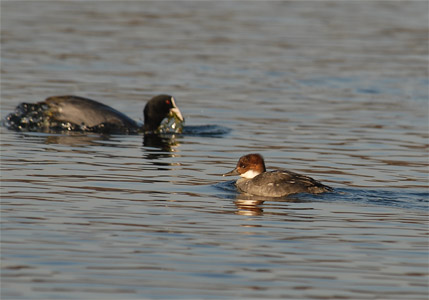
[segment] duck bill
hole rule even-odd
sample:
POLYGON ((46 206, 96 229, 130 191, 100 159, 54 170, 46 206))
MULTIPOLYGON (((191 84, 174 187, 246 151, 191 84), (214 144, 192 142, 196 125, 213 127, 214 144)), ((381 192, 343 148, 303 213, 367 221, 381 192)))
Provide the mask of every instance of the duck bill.
POLYGON ((238 169, 233 169, 233 170, 227 173, 223 174, 223 176, 229 176, 240 175, 238 171, 236 170, 238 169))
POLYGON ((170 116, 172 116, 176 119, 182 122, 184 121, 184 119, 178 107, 174 107, 170 109, 170 116))

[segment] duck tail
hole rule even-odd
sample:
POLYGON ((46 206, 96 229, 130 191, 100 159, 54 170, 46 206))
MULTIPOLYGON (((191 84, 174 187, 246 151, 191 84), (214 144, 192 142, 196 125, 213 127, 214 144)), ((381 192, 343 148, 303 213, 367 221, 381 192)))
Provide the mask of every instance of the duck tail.
POLYGON ((335 190, 332 187, 325 185, 319 182, 317 182, 317 184, 312 187, 312 193, 317 194, 327 192, 332 192, 335 190))
POLYGON ((309 192, 314 194, 318 194, 326 192, 333 192, 334 190, 332 187, 325 185, 318 181, 312 178, 307 177, 308 181, 307 182, 307 187, 309 192))
POLYGON ((334 192, 334 189, 333 188, 329 186, 323 185, 323 188, 325 192, 334 192))

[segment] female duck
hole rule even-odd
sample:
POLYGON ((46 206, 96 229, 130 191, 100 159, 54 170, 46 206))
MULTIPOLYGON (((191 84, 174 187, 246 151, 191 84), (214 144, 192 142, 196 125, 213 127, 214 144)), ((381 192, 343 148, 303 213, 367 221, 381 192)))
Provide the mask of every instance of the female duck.
POLYGON ((239 175, 243 177, 237 180, 236 185, 240 191, 251 195, 271 197, 283 197, 291 194, 304 193, 309 193, 316 194, 334 191, 331 187, 324 185, 310 177, 302 175, 286 170, 279 170, 267 172, 265 166, 263 157, 259 154, 248 154, 240 158, 235 169, 223 175, 224 176, 239 175))
MULTIPOLYGON (((167 117, 172 118, 180 124, 184 121, 183 117, 172 96, 163 94, 154 97, 147 103, 144 109, 144 125, 142 126, 124 114, 109 106, 93 100, 76 96, 56 96, 47 98, 45 101, 33 104, 27 103, 22 103, 18 105, 14 113, 9 114, 5 120, 6 127, 10 129, 22 131, 82 131, 108 133, 121 133, 130 134, 139 132, 152 133, 157 133, 162 121, 167 117)), ((180 130, 181 126, 177 126, 178 130, 180 130)))

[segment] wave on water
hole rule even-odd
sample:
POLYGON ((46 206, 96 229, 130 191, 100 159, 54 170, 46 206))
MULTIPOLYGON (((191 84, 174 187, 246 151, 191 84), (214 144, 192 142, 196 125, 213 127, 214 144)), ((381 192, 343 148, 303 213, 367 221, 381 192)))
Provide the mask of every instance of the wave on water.
POLYGON ((183 135, 194 136, 216 137, 219 137, 228 134, 231 130, 232 129, 223 126, 215 125, 197 125, 195 126, 185 126, 183 129, 183 135))
MULTIPOLYGON (((418 210, 429 210, 429 191, 403 190, 404 189, 397 190, 353 188, 337 188, 331 193, 325 193, 316 195, 303 193, 291 195, 284 197, 277 198, 246 195, 249 198, 267 201, 309 202, 340 202, 358 203, 365 205, 373 205, 418 210)), ((225 199, 233 199, 244 196, 238 192, 234 184, 235 180, 231 180, 214 184, 213 187, 219 190, 223 190, 225 193, 219 196, 225 199)))

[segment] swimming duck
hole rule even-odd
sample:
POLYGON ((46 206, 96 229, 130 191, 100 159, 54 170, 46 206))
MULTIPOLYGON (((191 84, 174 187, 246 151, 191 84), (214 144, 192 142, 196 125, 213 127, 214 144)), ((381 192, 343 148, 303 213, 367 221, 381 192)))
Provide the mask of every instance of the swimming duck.
MULTIPOLYGON (((141 132, 148 133, 157 133, 160 129, 161 122, 166 118, 173 118, 180 126, 184 119, 172 96, 163 94, 154 97, 147 103, 144 109, 144 124, 142 126, 124 114, 111 107, 94 100, 77 96, 57 96, 49 97, 44 101, 32 104, 30 103, 22 103, 18 105, 14 113, 9 114, 5 119, 5 126, 10 129, 21 131, 82 131, 108 133, 124 133, 129 134, 141 132)), ((180 127, 175 129, 180 131, 180 127)))
POLYGON ((222 175, 227 176, 238 175, 242 177, 236 181, 237 188, 242 192, 252 195, 270 197, 283 197, 291 194, 304 193, 309 193, 316 194, 334 191, 331 187, 324 185, 318 181, 310 177, 306 176, 286 170, 278 170, 267 172, 265 166, 263 157, 258 153, 241 156, 234 170, 222 175))

